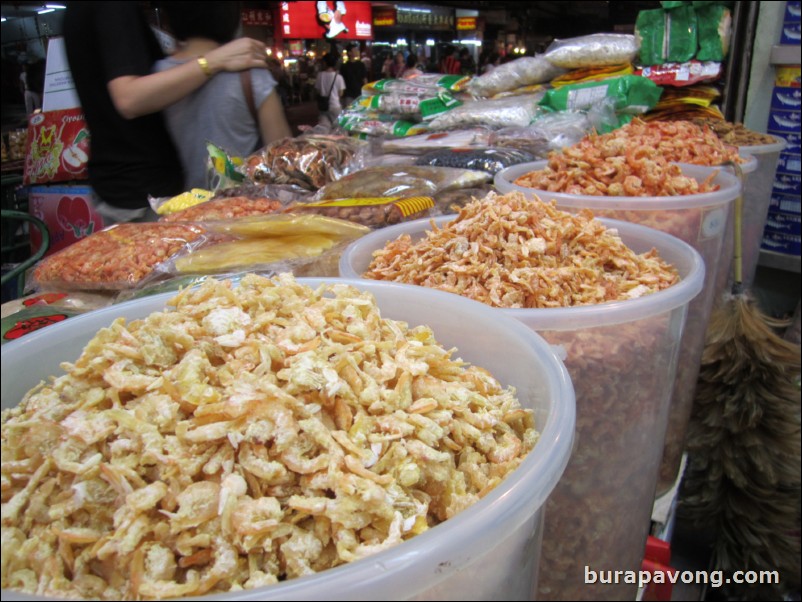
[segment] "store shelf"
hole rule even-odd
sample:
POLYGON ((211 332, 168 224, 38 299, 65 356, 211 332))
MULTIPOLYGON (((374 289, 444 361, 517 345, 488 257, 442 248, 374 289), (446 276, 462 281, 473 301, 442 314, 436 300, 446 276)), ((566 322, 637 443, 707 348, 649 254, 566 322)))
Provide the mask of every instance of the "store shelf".
POLYGON ((762 250, 760 254, 759 261, 760 266, 792 272, 799 274, 802 270, 800 256, 796 256, 781 254, 769 251, 762 250))
POLYGON ((770 61, 772 65, 798 65, 802 62, 800 59, 801 55, 800 46, 784 45, 773 45, 771 52, 770 61))

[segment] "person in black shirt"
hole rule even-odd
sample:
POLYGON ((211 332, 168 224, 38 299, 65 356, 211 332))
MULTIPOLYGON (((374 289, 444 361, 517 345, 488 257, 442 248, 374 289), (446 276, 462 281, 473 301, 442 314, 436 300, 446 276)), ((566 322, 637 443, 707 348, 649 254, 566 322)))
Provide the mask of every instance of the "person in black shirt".
POLYGON ((358 45, 352 45, 348 50, 348 62, 343 64, 340 71, 346 86, 342 106, 346 107, 361 95, 362 88, 368 81, 368 72, 366 66, 361 60, 360 53, 358 45))
POLYGON ((91 136, 89 171, 90 182, 100 201, 97 208, 107 223, 148 220, 156 215, 149 209, 148 196, 158 197, 173 196, 183 191, 183 174, 177 152, 169 136, 160 111, 198 88, 219 71, 235 71, 266 66, 266 52, 263 43, 246 38, 236 40, 187 63, 159 73, 152 73, 154 63, 164 55, 140 8, 140 3, 134 1, 96 2, 69 2, 64 19, 64 35, 68 61, 91 136))

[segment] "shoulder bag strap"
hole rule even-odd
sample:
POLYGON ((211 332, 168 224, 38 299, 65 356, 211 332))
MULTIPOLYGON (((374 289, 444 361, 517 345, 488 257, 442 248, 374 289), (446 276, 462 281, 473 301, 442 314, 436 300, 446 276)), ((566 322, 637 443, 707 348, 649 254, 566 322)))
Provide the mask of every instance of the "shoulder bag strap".
POLYGON ((240 72, 240 79, 243 92, 249 111, 258 127, 259 121, 258 116, 253 96, 253 90, 250 70, 245 70, 240 72))

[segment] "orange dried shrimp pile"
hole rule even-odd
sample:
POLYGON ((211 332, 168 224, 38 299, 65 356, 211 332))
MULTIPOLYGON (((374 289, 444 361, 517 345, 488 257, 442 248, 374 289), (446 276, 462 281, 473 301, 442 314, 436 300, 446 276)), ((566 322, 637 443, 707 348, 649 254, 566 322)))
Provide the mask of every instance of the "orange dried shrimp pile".
POLYGON ((615 231, 608 229, 587 210, 575 215, 555 209, 554 204, 525 198, 520 192, 502 196, 490 195, 461 209, 457 218, 440 229, 436 227, 417 243, 413 243, 409 235, 403 235, 377 252, 364 277, 419 285, 459 294, 495 307, 510 308, 539 308, 581 306, 634 298, 666 288, 679 281, 676 271, 658 257, 656 249, 638 256, 626 246, 615 231))
POLYGON ((453 358, 428 328, 382 318, 372 295, 344 285, 324 285, 313 291, 286 274, 273 281, 254 275, 245 276, 238 287, 212 280, 173 299, 174 309, 126 324, 122 318, 98 333, 75 364, 64 364, 66 375, 30 391, 19 407, 2 413, 2 587, 39 595, 107 600, 167 598, 239 591, 310 574, 371 555, 409 539, 474 504, 516 468, 538 440, 532 411, 521 407, 512 388, 505 388, 485 370, 453 358))
POLYGON ((714 132, 686 121, 664 122, 645 122, 636 119, 629 124, 605 135, 589 135, 573 146, 550 154, 547 168, 524 175, 515 180, 516 185, 554 192, 596 196, 676 196, 716 191, 718 187, 710 183, 714 175, 700 183, 694 178, 683 176, 680 167, 673 163, 686 163, 708 166, 720 165, 726 162, 742 163, 736 148, 724 145, 714 132))

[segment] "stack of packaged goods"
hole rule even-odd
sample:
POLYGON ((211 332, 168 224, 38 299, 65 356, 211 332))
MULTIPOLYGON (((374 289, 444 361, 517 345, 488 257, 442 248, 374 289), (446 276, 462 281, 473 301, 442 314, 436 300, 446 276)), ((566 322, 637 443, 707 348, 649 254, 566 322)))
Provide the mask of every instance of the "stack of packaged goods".
MULTIPOLYGON (((800 195, 802 191, 802 175, 800 171, 800 127, 802 111, 802 96, 800 66, 778 66, 776 73, 768 125, 768 132, 777 138, 785 141, 785 147, 779 155, 762 245, 763 249, 781 254, 800 257, 800 195)), ((780 44, 798 46, 800 38, 800 2, 788 1, 786 5, 780 44)))
POLYGON ((710 84, 719 80, 723 74, 722 64, 728 53, 731 31, 731 14, 729 8, 717 2, 661 2, 663 8, 640 11, 637 18, 635 32, 639 42, 638 66, 634 72, 647 78, 664 88, 662 98, 653 111, 647 115, 646 119, 692 119, 698 117, 723 118, 720 110, 712 104, 720 95, 719 91, 710 84))
POLYGON ((470 78, 457 75, 422 74, 410 79, 386 79, 373 82, 363 87, 363 95, 352 103, 340 116, 338 125, 347 131, 368 136, 387 135, 397 137, 413 136, 429 130, 429 123, 439 115, 463 104, 454 95, 462 90, 470 78))

